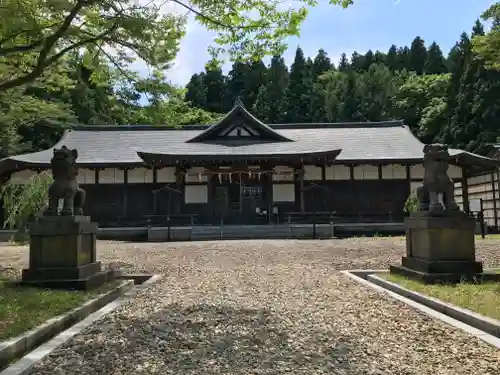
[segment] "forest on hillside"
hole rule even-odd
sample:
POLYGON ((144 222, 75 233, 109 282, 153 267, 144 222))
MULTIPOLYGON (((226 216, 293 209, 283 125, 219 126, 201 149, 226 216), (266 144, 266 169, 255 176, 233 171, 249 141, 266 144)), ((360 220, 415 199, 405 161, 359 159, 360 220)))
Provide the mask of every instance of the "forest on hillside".
POLYGON ((314 58, 306 57, 299 46, 296 51, 294 60, 289 69, 282 56, 274 56, 268 67, 261 61, 234 64, 227 76, 219 69, 208 68, 203 72, 193 75, 188 83, 185 99, 197 108, 216 113, 224 113, 231 109, 234 98, 239 96, 247 108, 257 117, 267 123, 300 123, 317 122, 380 121, 401 118, 423 142, 442 142, 474 152, 484 153, 488 151, 488 144, 495 143, 500 134, 500 72, 487 70, 482 60, 473 54, 471 47, 471 38, 485 34, 483 26, 478 20, 469 35, 464 32, 446 57, 437 42, 426 45, 424 40, 417 36, 408 47, 392 45, 387 52, 369 50, 363 54, 355 52, 349 57, 343 53, 339 62, 331 62, 326 51, 321 49, 314 58))
MULTIPOLYGON (((438 141, 481 153, 500 135, 500 49, 500 3, 495 4, 481 16, 493 25, 486 34, 480 21, 476 22, 471 32, 457 35, 457 43, 446 57, 437 43, 428 43, 418 36, 409 46, 393 46, 387 51, 355 53, 332 62, 327 56, 328 45, 314 57, 306 57, 299 47, 291 66, 287 67, 282 57, 288 36, 297 36, 308 9, 315 5, 305 0, 298 0, 296 10, 283 10, 273 3, 250 0, 221 0, 216 4, 202 0, 196 2, 196 21, 219 35, 210 50, 214 55, 204 72, 193 75, 186 87, 176 87, 168 81, 169 68, 177 55, 179 44, 186 30, 187 17, 166 11, 160 5, 139 3, 129 0, 106 0, 95 2, 84 0, 5 0, 0 12, 0 157, 48 148, 56 142, 66 128, 76 124, 106 125, 140 124, 179 126, 212 122, 231 109, 237 96, 253 114, 268 123, 404 120, 424 142, 438 141), (148 64, 151 74, 145 77, 134 71, 132 63, 139 59, 148 64), (226 76, 221 69, 220 54, 235 62, 226 76), (243 17, 250 4, 260 19, 243 17), (273 57, 269 65, 264 64, 265 56, 273 57)), ((351 0, 331 0, 332 4, 348 6, 351 0)))

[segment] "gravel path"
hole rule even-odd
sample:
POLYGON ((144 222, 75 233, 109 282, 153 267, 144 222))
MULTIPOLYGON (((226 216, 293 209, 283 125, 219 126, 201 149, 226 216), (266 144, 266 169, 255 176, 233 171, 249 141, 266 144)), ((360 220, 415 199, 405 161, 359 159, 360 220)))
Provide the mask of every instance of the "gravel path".
MULTIPOLYGON (((102 242, 98 245, 102 261, 127 270, 161 273, 164 279, 126 303, 57 350, 34 369, 32 374, 42 375, 101 374, 119 375, 146 374, 206 375, 213 374, 263 374, 442 375, 498 375, 500 371, 500 351, 462 332, 418 313, 402 304, 364 287, 341 274, 339 270, 359 268, 387 268, 389 264, 399 262, 405 245, 401 239, 373 239, 362 238, 324 241, 239 241, 166 244, 139 244, 102 242)), ((485 260, 488 267, 500 267, 499 240, 478 240, 478 258, 485 260)), ((25 265, 28 250, 11 247, 0 247, 0 264, 17 268, 25 265)))

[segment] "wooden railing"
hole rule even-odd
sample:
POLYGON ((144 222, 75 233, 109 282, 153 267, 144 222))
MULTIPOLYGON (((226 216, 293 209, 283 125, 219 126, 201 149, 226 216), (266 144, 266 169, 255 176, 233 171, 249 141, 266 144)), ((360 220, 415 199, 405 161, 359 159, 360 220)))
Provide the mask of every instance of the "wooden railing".
POLYGON ((99 227, 156 227, 179 226, 196 225, 196 220, 199 215, 195 214, 177 214, 175 215, 146 215, 139 217, 115 217, 108 219, 104 218, 100 218, 99 223, 99 227))
POLYGON ((285 215, 285 223, 308 224, 316 223, 317 224, 328 224, 332 223, 336 224, 343 223, 380 223, 403 222, 405 214, 401 213, 385 212, 387 213, 373 212, 355 212, 351 214, 334 212, 287 212, 285 215))

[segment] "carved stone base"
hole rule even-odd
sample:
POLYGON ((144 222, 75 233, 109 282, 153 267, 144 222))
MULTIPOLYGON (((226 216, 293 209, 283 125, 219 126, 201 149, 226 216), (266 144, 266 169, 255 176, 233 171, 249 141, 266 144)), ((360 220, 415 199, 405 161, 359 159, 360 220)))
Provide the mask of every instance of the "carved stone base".
POLYGON ((500 275, 494 274, 484 274, 482 263, 475 260, 475 223, 474 219, 460 212, 441 217, 432 217, 422 212, 418 212, 405 219, 407 250, 407 256, 402 258, 402 265, 390 266, 390 272, 401 275, 427 283, 445 282, 456 283, 462 280, 480 280, 500 279, 500 275))
POLYGON ((52 216, 41 218, 30 226, 30 262, 29 269, 23 270, 22 285, 36 286, 45 288, 78 289, 88 290, 102 285, 115 277, 115 273, 111 271, 102 271, 100 262, 96 262, 96 242, 97 224, 90 221, 88 216, 52 216))

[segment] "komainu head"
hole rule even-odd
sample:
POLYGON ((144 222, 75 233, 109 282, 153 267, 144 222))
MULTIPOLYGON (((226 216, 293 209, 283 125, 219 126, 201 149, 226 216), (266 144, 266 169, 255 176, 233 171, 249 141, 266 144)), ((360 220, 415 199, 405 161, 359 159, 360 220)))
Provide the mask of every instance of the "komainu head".
POLYGON ((429 144, 424 146, 423 150, 424 154, 424 162, 427 161, 448 161, 449 157, 449 155, 448 146, 443 144, 429 144))
POLYGON ((53 156, 51 161, 53 177, 56 179, 63 176, 76 176, 76 160, 78 157, 78 153, 76 149, 69 149, 64 145, 59 149, 53 149, 53 156))

